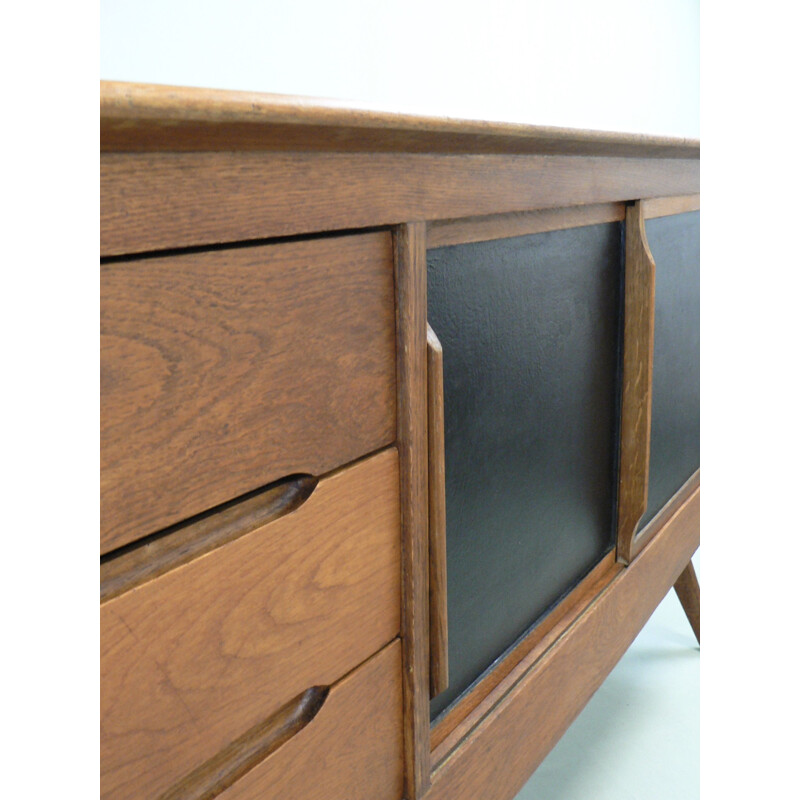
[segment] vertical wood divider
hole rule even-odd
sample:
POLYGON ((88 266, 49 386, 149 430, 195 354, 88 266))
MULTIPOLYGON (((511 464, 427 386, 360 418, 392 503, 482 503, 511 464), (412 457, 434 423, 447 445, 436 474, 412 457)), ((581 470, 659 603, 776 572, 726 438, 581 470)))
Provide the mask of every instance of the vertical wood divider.
POLYGON ((629 564, 644 542, 635 542, 637 526, 647 507, 649 472, 655 308, 655 263, 646 240, 644 206, 640 200, 626 209, 624 285, 624 321, 618 505, 617 561, 629 564))
POLYGON ((397 340, 397 438, 400 461, 400 484, 402 563, 402 613, 404 744, 405 755, 404 776, 406 800, 419 800, 430 787, 431 764, 430 747, 429 642, 428 466, 427 459, 427 287, 426 228, 425 222, 411 222, 397 227, 394 232, 394 244, 397 340))

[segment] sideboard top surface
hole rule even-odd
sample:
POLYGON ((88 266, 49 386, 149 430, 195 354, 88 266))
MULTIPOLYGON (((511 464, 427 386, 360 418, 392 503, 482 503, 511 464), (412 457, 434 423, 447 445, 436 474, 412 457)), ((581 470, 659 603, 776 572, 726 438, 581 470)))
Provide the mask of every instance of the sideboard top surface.
POLYGON ((362 107, 337 101, 272 94, 118 82, 100 81, 101 149, 105 151, 207 150, 226 149, 299 151, 402 152, 449 154, 548 155, 580 155, 646 158, 699 158, 700 144, 698 140, 639 134, 620 133, 405 114, 362 107))

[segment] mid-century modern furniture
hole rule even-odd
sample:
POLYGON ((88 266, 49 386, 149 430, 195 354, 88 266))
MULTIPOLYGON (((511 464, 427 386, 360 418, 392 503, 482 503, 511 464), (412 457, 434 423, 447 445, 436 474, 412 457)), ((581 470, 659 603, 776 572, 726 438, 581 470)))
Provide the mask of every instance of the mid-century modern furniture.
POLYGON ((609 673, 664 595, 675 585, 699 638, 699 593, 690 560, 699 540, 699 143, 692 141, 373 113, 264 95, 107 83, 101 85, 101 786, 103 798, 266 798, 374 800, 511 799, 609 673))

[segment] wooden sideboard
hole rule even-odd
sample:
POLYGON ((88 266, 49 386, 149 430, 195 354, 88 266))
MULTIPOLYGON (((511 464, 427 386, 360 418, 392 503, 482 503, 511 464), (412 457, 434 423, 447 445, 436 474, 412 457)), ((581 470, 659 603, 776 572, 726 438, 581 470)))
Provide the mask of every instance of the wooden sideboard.
POLYGON ((297 798, 503 800, 512 798, 608 674, 673 584, 699 636, 699 593, 690 560, 699 543, 698 356, 699 142, 674 139, 404 116, 275 96, 117 83, 101 83, 101 790, 103 798, 297 798))

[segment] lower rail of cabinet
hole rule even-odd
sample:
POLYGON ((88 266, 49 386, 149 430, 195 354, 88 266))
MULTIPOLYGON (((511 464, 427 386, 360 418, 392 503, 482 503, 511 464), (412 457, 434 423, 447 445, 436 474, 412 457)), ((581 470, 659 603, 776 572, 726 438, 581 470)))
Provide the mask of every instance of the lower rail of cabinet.
POLYGON ((659 529, 630 566, 620 570, 561 636, 524 671, 514 670, 489 694, 490 709, 450 753, 434 766, 431 789, 425 800, 509 800, 514 797, 606 678, 678 578, 699 545, 700 517, 700 486, 675 498, 672 508, 657 521, 659 529))

